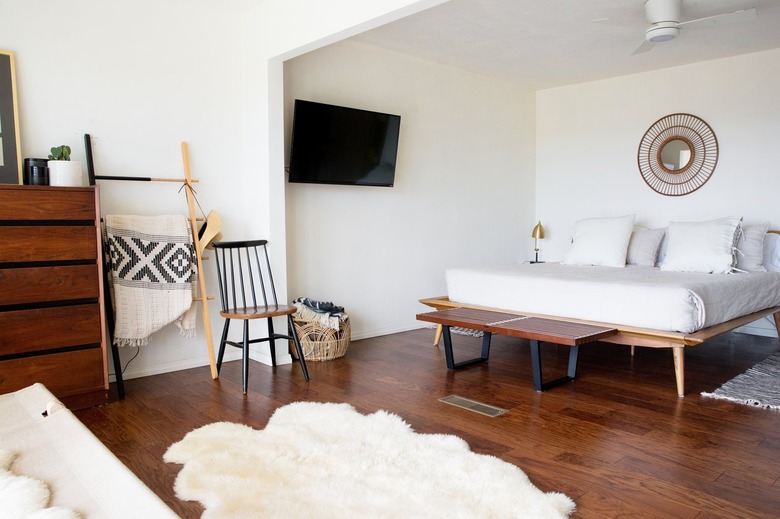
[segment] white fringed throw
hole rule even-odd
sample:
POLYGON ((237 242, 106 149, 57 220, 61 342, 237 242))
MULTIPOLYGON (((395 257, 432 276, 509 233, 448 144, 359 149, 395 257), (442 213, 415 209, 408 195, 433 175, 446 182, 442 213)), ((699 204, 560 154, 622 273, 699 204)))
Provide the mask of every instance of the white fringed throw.
POLYGON ((169 323, 175 322, 184 336, 193 336, 195 331, 195 317, 196 307, 193 303, 193 292, 197 273, 189 221, 182 215, 148 216, 122 215, 110 215, 105 217, 105 228, 110 257, 110 269, 115 315, 114 343, 120 346, 140 346, 148 344, 149 336, 169 323))

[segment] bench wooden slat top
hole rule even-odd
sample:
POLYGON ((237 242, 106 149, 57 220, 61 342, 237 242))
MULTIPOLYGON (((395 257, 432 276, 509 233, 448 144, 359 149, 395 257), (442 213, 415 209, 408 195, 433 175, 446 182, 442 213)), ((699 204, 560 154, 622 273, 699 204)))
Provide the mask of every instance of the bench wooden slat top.
POLYGON ((430 322, 443 325, 461 327, 483 331, 486 331, 489 324, 505 320, 509 318, 513 318, 522 317, 514 315, 498 312, 478 310, 463 308, 454 308, 450 309, 420 314, 416 315, 418 320, 430 322))
POLYGON ((529 317, 521 320, 505 322, 496 328, 496 332, 504 335, 515 336, 540 341, 573 346, 596 341, 617 333, 617 329, 533 317, 529 317))
POLYGON ((573 322, 510 314, 483 310, 463 308, 453 308, 416 315, 418 320, 430 322, 447 326, 454 326, 511 336, 570 346, 574 346, 599 340, 617 333, 617 329, 573 322))

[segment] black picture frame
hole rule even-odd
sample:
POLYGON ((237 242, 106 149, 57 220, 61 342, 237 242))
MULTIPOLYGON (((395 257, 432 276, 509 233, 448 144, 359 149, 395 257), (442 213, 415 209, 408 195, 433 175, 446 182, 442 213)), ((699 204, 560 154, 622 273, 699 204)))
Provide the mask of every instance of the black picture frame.
POLYGON ((14 59, 13 52, 0 50, 0 183, 7 184, 22 184, 22 165, 18 116, 16 83, 14 59))

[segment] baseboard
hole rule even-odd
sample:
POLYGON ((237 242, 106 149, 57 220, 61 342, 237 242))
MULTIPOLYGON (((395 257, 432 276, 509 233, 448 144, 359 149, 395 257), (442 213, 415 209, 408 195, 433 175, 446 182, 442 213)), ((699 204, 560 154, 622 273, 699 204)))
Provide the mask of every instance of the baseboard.
MULTIPOLYGON (((127 380, 167 373, 204 366, 208 366, 209 362, 207 358, 198 358, 179 361, 142 366, 140 366, 136 369, 132 369, 132 362, 123 374, 123 379, 127 380)), ((234 352, 226 352, 223 361, 241 360, 241 354, 238 350, 234 352)), ((116 382, 116 378, 114 374, 109 374, 109 382, 116 382)))
POLYGON ((778 338, 778 334, 772 316, 767 316, 747 325, 738 328, 733 331, 737 333, 753 335, 776 338, 778 338))
MULTIPOLYGON (((143 366, 133 369, 132 362, 122 376, 126 380, 151 376, 209 365, 206 357, 172 362, 143 366)), ((352 334, 351 340, 355 341, 414 330, 425 327, 415 321, 416 324, 401 326, 364 330, 352 334)), ((256 348, 250 345, 250 359, 268 365, 272 365, 270 354, 267 344, 256 348)), ((286 352, 282 353, 281 341, 277 353, 277 365, 291 364, 293 360, 292 356, 286 352)), ((241 351, 230 348, 225 353, 224 362, 241 359, 241 351)), ((110 382, 115 382, 115 375, 109 375, 110 382)))
POLYGON ((423 326, 419 323, 410 325, 376 329, 362 330, 357 332, 353 331, 351 339, 354 340, 358 340, 405 332, 422 328, 423 326))
MULTIPOLYGON (((250 347, 250 359, 254 360, 261 363, 269 366, 273 366, 268 346, 262 351, 255 350, 250 347)), ((279 365, 292 364, 292 356, 286 352, 283 353, 277 350, 281 349, 277 347, 276 360, 276 364, 279 365)))

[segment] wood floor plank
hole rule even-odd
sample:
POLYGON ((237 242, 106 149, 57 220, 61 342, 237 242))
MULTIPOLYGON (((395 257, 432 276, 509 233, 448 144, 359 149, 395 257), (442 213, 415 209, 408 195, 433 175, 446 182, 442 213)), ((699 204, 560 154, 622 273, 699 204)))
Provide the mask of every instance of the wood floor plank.
POLYGON ((633 519, 639 517, 646 519, 668 519, 668 516, 663 516, 655 514, 643 507, 639 504, 630 502, 626 502, 613 495, 606 495, 595 491, 591 491, 582 496, 577 502, 578 508, 574 515, 577 519, 601 519, 605 518, 618 519, 633 519))
MULTIPOLYGON (((636 474, 645 476, 654 480, 663 480, 685 491, 678 495, 678 499, 685 499, 692 504, 698 504, 704 509, 731 517, 776 517, 776 511, 780 510, 779 496, 774 493, 769 486, 762 484, 755 485, 749 480, 735 480, 721 476, 714 481, 708 482, 699 480, 688 473, 675 473, 663 470, 643 460, 631 459, 627 458, 617 465, 636 474), (739 504, 735 503, 733 496, 752 492, 756 492, 762 498, 739 504)), ((678 494, 677 488, 668 492, 671 494, 678 494)))
MULTIPOLYGON (((242 396, 240 361, 225 362, 219 380, 211 380, 208 366, 126 381, 127 398, 119 402, 113 394, 109 404, 75 413, 124 463, 184 518, 200 517, 201 505, 176 499, 172 486, 180 467, 162 462, 164 450, 194 428, 216 421, 240 422, 261 430, 276 408, 295 401, 346 402, 365 414, 382 409, 398 414, 420 433, 454 434, 466 440, 475 452, 493 455, 519 466, 541 490, 566 492, 578 505, 573 518, 674 518, 775 517, 780 480, 780 413, 701 397, 700 391, 710 391, 780 349, 780 340, 731 333, 686 351, 686 398, 677 398, 670 352, 640 348, 634 358, 623 345, 589 344, 582 346, 577 380, 540 394, 532 389, 531 359, 527 340, 494 336, 489 361, 454 371, 446 370, 443 348, 433 348, 431 328, 352 342, 345 357, 327 362, 308 362, 311 381, 306 383, 297 364, 272 367, 250 362, 249 394, 242 396), (454 394, 509 410, 494 419, 440 402, 438 398, 454 394)), ((566 372, 570 348, 542 345, 545 378, 566 372)), ((456 357, 474 356, 481 346, 480 338, 453 336, 456 357)))
POLYGON ((692 463, 719 467, 722 473, 729 469, 751 474, 755 478, 760 478, 768 484, 775 480, 778 474, 778 465, 780 461, 777 451, 768 451, 749 445, 740 445, 721 440, 716 429, 709 434, 687 435, 687 431, 681 431, 675 435, 659 431, 653 431, 649 436, 651 441, 666 444, 669 452, 687 453, 686 458, 692 463), (750 456, 723 456, 723 453, 745 453, 750 452, 750 456))

